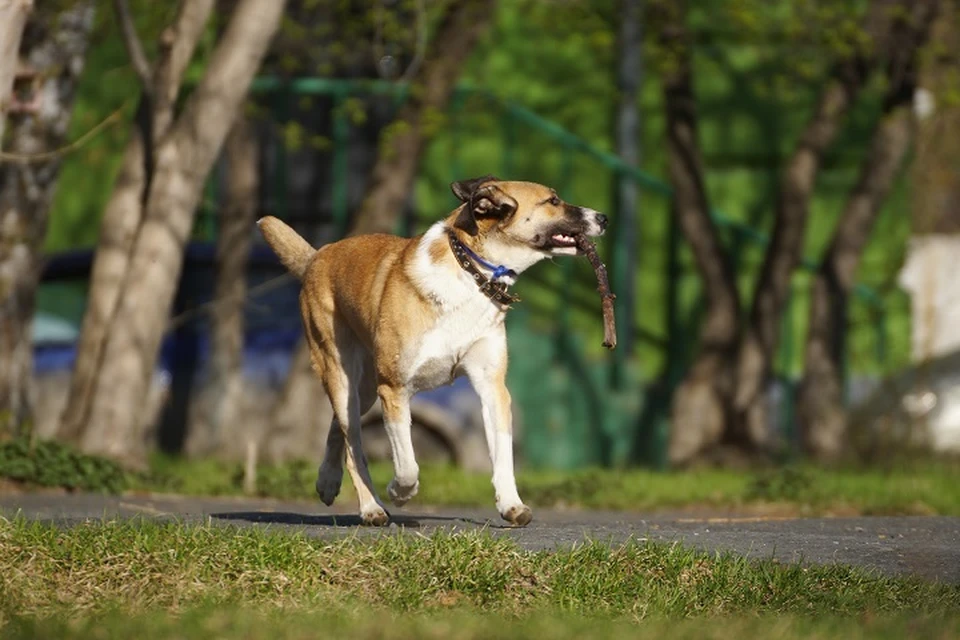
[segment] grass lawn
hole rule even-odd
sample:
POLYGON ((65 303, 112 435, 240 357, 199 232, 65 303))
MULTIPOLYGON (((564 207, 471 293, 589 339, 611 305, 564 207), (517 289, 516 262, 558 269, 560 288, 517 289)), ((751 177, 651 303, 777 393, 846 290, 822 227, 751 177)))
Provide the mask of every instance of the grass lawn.
MULTIPOLYGON (((621 510, 647 510, 709 507, 767 510, 805 515, 824 514, 933 514, 960 515, 960 464, 927 462, 906 464, 886 470, 870 469, 831 470, 809 466, 801 466, 762 471, 707 470, 676 472, 592 469, 567 472, 522 469, 517 475, 522 498, 533 507, 574 507, 621 510)), ((213 460, 192 461, 160 457, 153 459, 151 472, 134 480, 135 489, 201 495, 233 495, 242 493, 242 466, 213 460)), ((493 504, 493 491, 489 476, 447 467, 424 466, 421 470, 420 491, 413 504, 487 507, 493 504)), ((268 497, 315 500, 316 464, 303 462, 259 467, 256 493, 268 497)), ((390 464, 373 464, 371 473, 381 495, 393 474, 390 464)), ((355 499, 346 473, 341 501, 355 499)))
MULTIPOLYGON (((748 510, 784 515, 863 514, 927 514, 960 515, 960 461, 911 460, 884 468, 847 468, 831 469, 799 465, 762 470, 730 470, 710 469, 664 472, 636 469, 593 469, 566 471, 520 469, 517 477, 522 498, 534 508, 564 507, 642 511, 710 508, 748 510)), ((195 495, 239 495, 243 493, 243 468, 239 463, 154 456, 146 473, 127 472, 109 460, 82 455, 57 442, 19 439, 0 443, 0 476, 10 488, 56 487, 113 493, 126 491, 172 493, 195 495)), ((467 472, 455 468, 425 465, 421 468, 420 491, 413 504, 490 507, 494 503, 489 474, 467 472)), ((261 465, 256 472, 256 496, 315 501, 316 462, 294 462, 276 466, 261 465)), ((382 496, 392 475, 391 464, 378 463, 371 466, 372 477, 382 496)), ((346 473, 341 502, 353 501, 356 497, 346 473)))
POLYGON ((133 522, 81 525, 67 530, 17 520, 0 522, 0 635, 6 638, 199 638, 222 637, 273 638, 337 637, 390 638, 416 637, 461 638, 666 636, 673 638, 811 637, 832 638, 882 637, 955 638, 960 632, 960 588, 903 579, 880 578, 845 567, 798 567, 697 553, 674 545, 636 543, 613 549, 594 543, 558 552, 529 552, 481 533, 441 534, 431 537, 385 536, 372 543, 358 540, 326 541, 259 530, 133 522))

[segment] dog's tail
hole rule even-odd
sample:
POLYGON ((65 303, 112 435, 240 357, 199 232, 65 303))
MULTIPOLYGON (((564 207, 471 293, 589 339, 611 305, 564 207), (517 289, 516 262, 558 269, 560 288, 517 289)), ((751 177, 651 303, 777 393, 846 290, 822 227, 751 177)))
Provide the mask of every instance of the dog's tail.
POLYGON ((302 279, 307 268, 316 251, 308 242, 289 226, 277 218, 267 215, 256 222, 267 243, 280 259, 282 264, 299 279, 302 279))

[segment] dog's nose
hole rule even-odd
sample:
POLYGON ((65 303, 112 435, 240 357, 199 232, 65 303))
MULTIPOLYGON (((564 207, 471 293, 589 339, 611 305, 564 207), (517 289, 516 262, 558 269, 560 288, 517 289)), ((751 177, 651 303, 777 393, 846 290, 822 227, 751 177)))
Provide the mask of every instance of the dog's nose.
POLYGON ((601 229, 605 230, 608 224, 608 219, 606 215, 602 214, 597 214, 596 219, 601 229))

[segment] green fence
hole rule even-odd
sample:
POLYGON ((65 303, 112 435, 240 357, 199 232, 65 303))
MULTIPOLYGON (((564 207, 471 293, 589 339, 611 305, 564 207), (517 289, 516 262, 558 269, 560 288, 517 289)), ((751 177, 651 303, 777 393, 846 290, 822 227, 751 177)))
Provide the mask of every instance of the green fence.
MULTIPOLYGON (((610 211, 614 226, 601 242, 615 292, 629 269, 637 272, 636 309, 618 309, 618 331, 633 331, 635 348, 630 353, 620 348, 608 353, 600 348, 600 304, 590 268, 571 259, 532 269, 517 286, 524 299, 509 315, 510 379, 521 437, 523 459, 530 465, 569 468, 598 464, 613 465, 641 462, 664 467, 669 399, 696 347, 699 286, 669 208, 671 186, 518 104, 503 100, 480 88, 459 85, 428 157, 440 160, 427 165, 441 168, 418 182, 417 227, 421 228, 455 206, 443 183, 490 172, 509 179, 534 179, 554 186, 565 199, 595 207, 576 198, 585 185, 608 184, 611 194, 617 180, 632 180, 643 194, 638 212, 610 211), (630 255, 617 231, 617 220, 627 215, 638 216, 639 251, 630 255), (658 318, 646 312, 655 299, 658 318)), ((391 96, 399 105, 408 88, 387 82, 308 78, 289 80, 258 78, 252 88, 261 101, 271 105, 272 117, 282 122, 289 115, 286 105, 305 95, 332 99, 330 153, 332 221, 342 234, 350 223, 348 195, 348 139, 351 125, 350 100, 372 96, 391 96)), ((787 442, 795 442, 790 364, 802 337, 797 335, 794 313, 785 313, 777 372, 786 395, 781 418, 787 442)), ((886 315, 879 295, 860 285, 855 292, 855 303, 865 305, 873 322, 876 363, 886 363, 886 315)), ((768 243, 766 235, 720 211, 711 212, 728 245, 762 247, 768 243)), ((276 214, 283 216, 283 193, 286 188, 285 151, 281 147, 270 182, 278 194, 276 214)), ((808 258, 801 263, 804 270, 813 271, 817 262, 808 258)))

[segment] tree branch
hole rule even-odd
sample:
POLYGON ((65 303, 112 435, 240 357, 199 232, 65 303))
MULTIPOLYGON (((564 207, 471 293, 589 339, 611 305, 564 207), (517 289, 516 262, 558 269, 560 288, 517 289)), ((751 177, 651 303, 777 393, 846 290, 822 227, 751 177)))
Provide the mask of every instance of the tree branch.
POLYGON ((155 141, 164 135, 173 119, 173 108, 182 84, 182 79, 215 5, 215 0, 182 0, 174 24, 165 29, 161 37, 161 47, 163 52, 158 63, 154 79, 153 132, 155 141))
POLYGON ((153 71, 145 53, 142 43, 137 33, 129 7, 126 0, 114 0, 113 5, 115 14, 120 26, 122 38, 133 68, 140 80, 143 91, 147 96, 151 96, 153 92, 153 71))
POLYGON ((448 102, 456 80, 466 60, 481 36, 490 24, 495 7, 493 0, 454 0, 448 4, 423 62, 418 85, 400 111, 394 124, 386 128, 381 135, 380 149, 365 199, 356 217, 352 234, 357 234, 393 231, 397 216, 402 212, 410 191, 424 147, 432 132, 423 123, 434 113, 442 113, 448 102))

